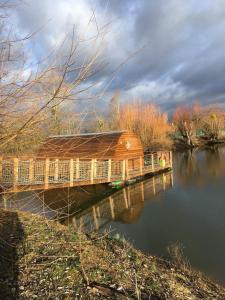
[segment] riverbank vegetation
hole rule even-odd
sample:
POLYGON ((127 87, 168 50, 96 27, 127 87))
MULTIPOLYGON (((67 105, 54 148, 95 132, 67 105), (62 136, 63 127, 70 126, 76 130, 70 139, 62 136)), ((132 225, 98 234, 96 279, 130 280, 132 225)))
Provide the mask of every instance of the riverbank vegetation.
POLYGON ((193 271, 180 255, 177 247, 171 249, 173 259, 169 261, 146 254, 134 249, 132 245, 120 238, 112 238, 108 234, 98 235, 87 235, 61 225, 53 221, 49 221, 39 216, 24 213, 0 210, 0 260, 1 264, 0 275, 1 299, 59 299, 183 299, 225 299, 225 289, 214 283, 197 272, 193 271))

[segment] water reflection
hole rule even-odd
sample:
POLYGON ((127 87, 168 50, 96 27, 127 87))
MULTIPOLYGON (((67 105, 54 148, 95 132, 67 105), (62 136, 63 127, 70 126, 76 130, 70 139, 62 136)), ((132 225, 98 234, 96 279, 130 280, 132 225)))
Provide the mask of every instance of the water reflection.
POLYGON ((224 147, 214 147, 209 149, 206 151, 202 151, 194 149, 195 150, 183 151, 185 152, 175 154, 175 161, 176 161, 175 165, 177 176, 178 181, 181 186, 187 186, 194 185, 197 187, 202 188, 207 185, 209 181, 216 181, 220 178, 225 175, 225 151, 224 147))
POLYGON ((126 187, 109 196, 94 204, 89 206, 85 209, 82 209, 81 212, 76 213, 68 220, 77 228, 79 228, 86 232, 90 232, 94 230, 98 230, 103 227, 108 223, 112 221, 117 222, 128 224, 135 223, 139 218, 144 208, 144 200, 153 198, 157 194, 167 189, 172 186, 172 172, 164 174, 158 176, 144 181, 131 186, 126 187))
POLYGON ((94 230, 98 230, 107 224, 112 221, 128 224, 135 223, 139 218, 144 208, 144 201, 152 198, 159 193, 171 187, 173 182, 172 177, 172 172, 168 172, 124 188, 114 191, 106 185, 88 186, 84 188, 69 188, 44 191, 36 193, 32 192, 13 194, 8 195, 1 200, 0 205, 6 208, 28 211, 37 214, 56 219, 65 224, 72 224, 77 229, 79 228, 84 231, 89 232, 94 230))

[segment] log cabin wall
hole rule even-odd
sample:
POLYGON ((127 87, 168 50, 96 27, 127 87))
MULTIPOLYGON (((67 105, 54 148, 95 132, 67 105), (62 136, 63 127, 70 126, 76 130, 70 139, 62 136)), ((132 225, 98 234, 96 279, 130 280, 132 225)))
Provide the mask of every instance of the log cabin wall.
POLYGON ((135 160, 128 163, 135 164, 140 164, 138 157, 143 157, 144 154, 142 145, 140 139, 136 135, 131 132, 125 131, 119 131, 117 132, 98 133, 92 134, 87 134, 64 136, 57 136, 49 137, 43 144, 39 150, 37 154, 37 158, 61 158, 59 159, 68 158, 91 159, 108 159, 121 160, 130 159, 134 158, 135 160))

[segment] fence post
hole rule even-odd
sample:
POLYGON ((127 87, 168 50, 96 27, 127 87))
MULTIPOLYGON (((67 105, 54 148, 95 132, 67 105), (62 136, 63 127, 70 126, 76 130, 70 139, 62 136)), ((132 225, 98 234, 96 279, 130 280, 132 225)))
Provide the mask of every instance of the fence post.
POLYGON ((95 160, 93 158, 91 161, 91 167, 90 174, 91 172, 90 176, 91 184, 93 184, 94 180, 94 176, 93 178, 94 172, 94 164, 95 160))
POLYGON ((78 180, 80 176, 79 177, 80 171, 80 170, 79 166, 80 168, 79 163, 79 158, 76 158, 76 180, 78 180))
POLYGON ((112 181, 111 180, 111 159, 109 159, 108 162, 108 182, 112 181))
POLYGON ((152 172, 156 171, 155 170, 154 165, 154 154, 151 154, 151 158, 152 168, 152 172))
POLYGON ((126 160, 123 160, 122 163, 122 180, 125 180, 126 174, 126 160))
POLYGON ((55 159, 55 166, 54 177, 54 181, 57 182, 58 181, 59 173, 59 160, 57 159, 55 159))
POLYGON ((44 176, 44 188, 46 189, 48 188, 49 180, 49 158, 46 158, 45 163, 45 167, 44 171, 45 169, 44 176))
POLYGON ((31 158, 29 161, 29 183, 31 184, 33 182, 34 176, 34 160, 31 158))
POLYGON ((73 159, 70 159, 70 165, 69 163, 70 167, 70 187, 74 186, 73 185, 74 177, 74 164, 73 159))
POLYGON ((18 182, 18 172, 19 162, 18 158, 13 158, 13 186, 16 187, 18 182))

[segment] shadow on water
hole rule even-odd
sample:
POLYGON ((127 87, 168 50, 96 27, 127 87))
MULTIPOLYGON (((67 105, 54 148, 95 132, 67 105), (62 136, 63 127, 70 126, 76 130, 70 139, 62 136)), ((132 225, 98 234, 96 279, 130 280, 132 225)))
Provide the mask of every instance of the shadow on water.
POLYGON ((0 209, 0 299, 9 300, 14 299, 18 299, 18 279, 19 271, 17 262, 18 258, 18 248, 23 240, 24 234, 23 228, 21 223, 16 212, 5 211, 0 209))

